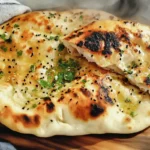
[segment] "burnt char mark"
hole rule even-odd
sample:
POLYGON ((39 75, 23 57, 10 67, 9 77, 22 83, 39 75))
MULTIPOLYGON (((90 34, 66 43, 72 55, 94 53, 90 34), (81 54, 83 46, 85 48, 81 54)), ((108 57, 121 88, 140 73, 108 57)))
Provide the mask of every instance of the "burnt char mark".
POLYGON ((99 51, 100 47, 100 41, 102 41, 104 39, 103 34, 102 34, 98 32, 93 32, 90 36, 86 37, 85 41, 84 46, 90 50, 95 52, 99 51))
POLYGON ((22 115, 15 118, 17 119, 14 120, 21 121, 25 127, 35 127, 39 125, 40 123, 40 117, 37 115, 32 116, 28 116, 25 114, 22 115))
POLYGON ((111 104, 112 105, 113 104, 113 100, 109 97, 109 95, 108 91, 109 93, 108 89, 103 86, 101 86, 101 88, 104 94, 104 98, 106 101, 107 102, 111 104))
POLYGON ((78 94, 77 93, 73 93, 73 97, 76 98, 78 97, 78 94))
POLYGON ((80 31, 80 32, 77 33, 77 37, 81 36, 81 35, 84 33, 80 31))
POLYGON ((22 115, 22 119, 23 119, 26 124, 27 122, 27 124, 31 122, 30 118, 26 115, 22 115))
POLYGON ((145 81, 146 85, 150 85, 150 77, 146 77, 145 81))
POLYGON ((146 49, 150 50, 150 45, 146 47, 148 48, 146 49))
POLYGON ((113 104, 113 103, 112 99, 108 96, 108 93, 105 97, 105 99, 108 103, 113 104))
POLYGON ((47 112, 52 112, 54 109, 55 105, 51 102, 49 103, 47 103, 46 106, 47 108, 47 112))
POLYGON ((50 101, 51 100, 50 97, 43 97, 43 100, 46 101, 50 101))
POLYGON ((80 41, 77 45, 77 46, 82 47, 83 45, 83 41, 80 41))
POLYGON ((106 33, 105 36, 105 40, 104 38, 105 43, 104 50, 103 49, 102 54, 107 55, 105 54, 110 54, 108 55, 112 54, 111 50, 110 50, 112 46, 115 50, 118 50, 119 48, 119 41, 114 33, 106 33))
POLYGON ((112 54, 111 47, 112 47, 116 50, 118 50, 120 45, 119 42, 119 41, 116 35, 114 34, 116 33, 110 32, 93 32, 93 33, 89 35, 89 36, 85 38, 85 42, 81 41, 78 44, 77 42, 77 46, 82 47, 83 45, 84 44, 85 47, 94 52, 98 52, 100 49, 101 42, 104 41, 104 49, 102 50, 102 54, 104 55, 108 55, 106 54, 110 55, 112 54))
POLYGON ((128 38, 127 34, 122 34, 120 38, 123 39, 129 43, 130 41, 129 36, 128 38))
POLYGON ((127 29, 121 28, 123 27, 118 26, 118 32, 119 30, 118 34, 119 40, 126 42, 130 45, 131 44, 130 41, 129 35, 126 30, 127 29))
POLYGON ((35 114, 34 119, 35 124, 39 124, 40 123, 39 118, 39 117, 40 116, 36 115, 35 114))
POLYGON ((86 97, 90 97, 91 96, 91 92, 88 90, 84 88, 80 88, 80 90, 86 97))
POLYGON ((95 117, 103 113, 104 112, 104 108, 103 108, 100 106, 96 104, 92 104, 91 106, 91 110, 90 115, 94 117, 95 117))
POLYGON ((59 102, 63 101, 64 97, 65 96, 61 96, 58 100, 58 102, 59 102))

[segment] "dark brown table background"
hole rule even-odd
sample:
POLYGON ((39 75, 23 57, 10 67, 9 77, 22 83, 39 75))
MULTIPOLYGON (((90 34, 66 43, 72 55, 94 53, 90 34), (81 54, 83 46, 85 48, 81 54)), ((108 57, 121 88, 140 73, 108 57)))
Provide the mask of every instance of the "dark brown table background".
POLYGON ((39 150, 54 150, 58 149, 59 150, 67 149, 71 149, 90 150, 150 150, 150 128, 143 131, 139 133, 126 135, 111 134, 97 135, 76 136, 74 137, 62 136, 58 136, 47 138, 42 138, 36 137, 32 135, 26 135, 17 133, 10 130, 5 127, 0 125, 0 139, 8 141, 14 145, 17 149, 22 150, 30 150, 34 149, 39 150))

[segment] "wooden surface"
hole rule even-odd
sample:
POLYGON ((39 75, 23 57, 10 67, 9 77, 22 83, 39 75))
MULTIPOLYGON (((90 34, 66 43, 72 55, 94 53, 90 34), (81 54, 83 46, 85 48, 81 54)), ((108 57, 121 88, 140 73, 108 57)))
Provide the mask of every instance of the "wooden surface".
POLYGON ((150 128, 146 130, 136 134, 124 135, 111 134, 97 135, 77 136, 76 137, 58 136, 53 137, 49 138, 40 138, 30 135, 25 135, 21 134, 11 131, 5 127, 4 126, 0 126, 0 140, 5 140, 11 142, 17 149, 22 150, 28 150, 32 149, 41 150, 58 150, 69 149, 78 150, 76 149, 85 150, 150 150, 150 128))

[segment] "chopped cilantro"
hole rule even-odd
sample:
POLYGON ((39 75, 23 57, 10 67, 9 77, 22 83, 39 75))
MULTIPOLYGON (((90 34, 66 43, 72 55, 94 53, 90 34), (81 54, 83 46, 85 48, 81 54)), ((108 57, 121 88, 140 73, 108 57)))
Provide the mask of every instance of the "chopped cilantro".
POLYGON ((63 51, 65 47, 61 42, 58 46, 58 51, 63 51))
POLYGON ((123 71, 127 74, 132 74, 134 72, 131 70, 125 70, 123 71))
POLYGON ((59 59, 58 62, 57 66, 52 68, 53 69, 48 69, 46 72, 47 77, 47 81, 43 80, 39 80, 38 83, 44 88, 50 88, 54 86, 58 87, 56 88, 58 89, 62 88, 64 83, 70 82, 75 79, 75 75, 77 70, 79 67, 79 63, 75 60, 72 59, 66 60, 59 59))
POLYGON ((37 104, 33 104, 32 107, 32 108, 36 108, 37 106, 37 104))
POLYGON ((38 91, 37 90, 37 88, 35 88, 31 91, 34 92, 38 91))
POLYGON ((132 68, 137 68, 139 66, 133 61, 131 65, 132 68))
POLYGON ((61 59, 59 59, 58 64, 59 67, 63 69, 72 68, 73 69, 77 68, 76 69, 79 67, 79 63, 76 61, 70 58, 68 61, 64 61, 61 59))
POLYGON ((123 54, 124 52, 124 50, 120 50, 120 53, 123 54))
POLYGON ((35 65, 31 65, 30 67, 30 71, 33 72, 35 71, 35 65))
POLYGON ((146 77, 150 79, 150 74, 146 77))
POLYGON ((49 40, 53 40, 58 41, 59 40, 59 36, 51 36, 47 39, 49 40))
POLYGON ((59 72, 61 73, 57 73, 59 74, 55 76, 55 80, 56 80, 58 84, 63 83, 63 80, 64 76, 63 72, 59 72))
POLYGON ((132 111, 130 114, 131 117, 134 117, 138 115, 136 114, 134 114, 136 113, 132 111))
POLYGON ((70 81, 74 80, 75 76, 75 72, 70 72, 68 71, 64 73, 64 79, 67 81, 72 82, 70 81))
POLYGON ((84 80, 83 78, 82 83, 84 83, 85 85, 86 81, 85 78, 84 80))
POLYGON ((19 50, 21 51, 17 51, 17 55, 18 57, 22 56, 23 52, 24 51, 19 50))
POLYGON ((18 24, 14 24, 14 28, 18 28, 20 26, 18 24))
POLYGON ((0 71, 0 80, 4 75, 3 71, 0 71))
POLYGON ((55 14, 49 13, 49 17, 47 18, 51 19, 49 18, 54 18, 55 16, 55 14))
POLYGON ((6 34, 2 34, 1 36, 0 34, 0 38, 7 42, 7 43, 11 43, 12 41, 12 37, 11 36, 8 38, 6 38, 6 34))
POLYGON ((5 53, 7 51, 7 47, 2 46, 0 47, 5 53))
POLYGON ((0 34, 0 38, 4 40, 5 42, 6 38, 6 34, 2 34, 1 36, 0 34))
POLYGON ((67 18, 66 19, 65 17, 64 22, 67 22, 67 18))
POLYGON ((42 79, 41 79, 37 81, 39 82, 37 83, 39 83, 41 87, 45 88, 49 88, 48 89, 52 87, 52 86, 49 82, 42 79))
POLYGON ((126 98, 125 101, 126 103, 130 103, 132 101, 128 98, 126 98))
POLYGON ((82 20, 83 20, 83 15, 80 15, 79 19, 82 20))

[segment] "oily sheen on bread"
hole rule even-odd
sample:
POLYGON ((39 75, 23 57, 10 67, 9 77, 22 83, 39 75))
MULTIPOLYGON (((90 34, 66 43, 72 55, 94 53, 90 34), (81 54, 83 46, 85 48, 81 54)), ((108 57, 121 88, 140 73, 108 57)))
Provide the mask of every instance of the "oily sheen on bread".
POLYGON ((137 86, 142 90, 146 92, 147 90, 150 94, 150 60, 149 62, 150 54, 150 27, 137 23, 129 21, 115 20, 106 20, 102 21, 97 21, 90 24, 75 31, 66 37, 64 42, 67 47, 68 45, 73 54, 75 50, 82 55, 87 58, 88 62, 95 62, 99 66, 106 69, 119 73, 127 77, 131 83, 137 86))
POLYGON ((150 125, 150 95, 141 92, 135 87, 129 84, 126 78, 102 69, 92 63, 88 63, 85 59, 79 56, 76 57, 67 53, 67 50, 61 41, 65 35, 80 27, 98 19, 118 19, 103 12, 83 10, 72 10, 74 11, 58 12, 51 11, 41 12, 34 12, 22 15, 14 18, 8 22, 0 26, 0 122, 4 125, 13 130, 22 133, 29 134, 33 134, 40 137, 47 137, 55 135, 77 135, 111 133, 122 133, 126 134, 140 131, 146 128, 150 125))

